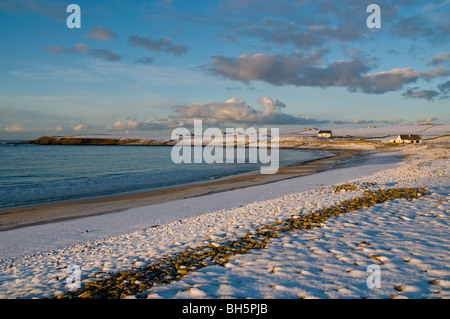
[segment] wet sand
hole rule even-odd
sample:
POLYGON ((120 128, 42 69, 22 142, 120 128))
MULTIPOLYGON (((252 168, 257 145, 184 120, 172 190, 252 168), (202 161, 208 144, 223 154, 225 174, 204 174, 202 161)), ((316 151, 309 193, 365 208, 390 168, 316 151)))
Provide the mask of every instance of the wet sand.
POLYGON ((363 153, 355 151, 340 151, 332 150, 333 156, 325 158, 280 167, 277 173, 272 175, 263 175, 258 171, 225 177, 215 180, 186 184, 158 190, 138 192, 104 197, 89 198, 28 207, 20 207, 0 210, 0 231, 4 231, 32 225, 42 224, 121 211, 131 208, 140 207, 188 198, 264 184, 291 178, 308 175, 335 168, 346 161, 363 153))

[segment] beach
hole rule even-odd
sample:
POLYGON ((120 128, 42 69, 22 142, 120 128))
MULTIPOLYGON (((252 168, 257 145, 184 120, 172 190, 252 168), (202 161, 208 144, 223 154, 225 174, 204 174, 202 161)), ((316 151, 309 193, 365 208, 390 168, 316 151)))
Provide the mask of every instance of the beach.
POLYGON ((207 181, 189 183, 159 190, 143 191, 117 195, 75 200, 27 207, 20 207, 0 210, 0 231, 9 230, 21 227, 60 221, 121 211, 131 208, 139 207, 210 194, 265 184, 286 179, 313 174, 342 165, 355 157, 362 156, 362 152, 347 150, 349 151, 333 150, 334 154, 326 157, 301 163, 293 164, 280 167, 277 173, 262 175, 257 171, 229 176, 207 181))
MULTIPOLYGON (((315 161, 299 166, 282 167, 278 177, 249 174, 157 192, 127 195, 23 209, 23 214, 4 214, 2 218, 0 276, 0 296, 4 298, 53 298, 65 293, 68 266, 80 265, 82 284, 122 271, 143 268, 162 257, 205 244, 217 245, 243 235, 271 222, 285 220, 294 214, 310 214, 316 210, 353 198, 367 191, 397 187, 424 187, 431 191, 429 195, 410 201, 402 199, 393 200, 328 220, 323 227, 283 234, 273 238, 265 248, 234 256, 224 265, 211 264, 170 283, 153 286, 139 294, 140 298, 448 298, 450 286, 449 250, 450 242, 448 231, 450 217, 449 206, 448 136, 415 145, 400 145, 382 150, 356 144, 336 147, 337 157, 315 161), (381 288, 371 289, 366 283, 369 265, 379 265, 382 276, 381 288), (364 152, 367 159, 346 165, 337 164, 364 152), (336 193, 335 186, 346 184, 355 185, 355 189, 336 193)), ((126 298, 137 298, 133 293, 126 298)))
POLYGON ((358 299, 363 310, 392 313, 391 309, 370 307, 368 299, 413 299, 399 307, 401 317, 426 300, 450 299, 450 50, 448 45, 450 0, 418 1, 236 1, 110 1, 0 0, 0 19, 3 33, 0 69, 0 300, 18 310, 24 300, 39 299, 32 305, 66 305, 84 316, 94 314, 81 304, 108 303, 96 309, 102 317, 116 303, 128 316, 147 314, 171 318, 242 317, 286 318, 329 311, 332 316, 361 310, 339 301, 344 307, 307 304, 301 299, 358 299), (137 313, 136 304, 146 307, 137 313))

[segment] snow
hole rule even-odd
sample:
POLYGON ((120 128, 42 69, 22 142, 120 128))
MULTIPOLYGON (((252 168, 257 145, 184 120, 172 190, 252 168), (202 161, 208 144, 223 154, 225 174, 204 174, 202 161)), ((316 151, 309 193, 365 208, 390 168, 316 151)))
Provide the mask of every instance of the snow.
POLYGON ((363 165, 335 170, 331 172, 323 172, 316 174, 263 185, 202 196, 200 201, 198 197, 174 201, 167 203, 135 208, 120 212, 78 219, 58 223, 39 225, 0 232, 0 255, 2 259, 19 257, 25 254, 31 254, 39 252, 44 247, 48 250, 60 249, 67 246, 129 233, 158 225, 164 225, 184 219, 216 212, 225 212, 239 206, 254 203, 255 206, 260 206, 258 202, 277 198, 287 194, 311 190, 331 183, 333 184, 342 183, 348 180, 350 176, 356 177, 388 167, 393 167, 395 162, 399 160, 399 154, 395 153, 377 154, 363 165))
POLYGON ((165 141, 171 139, 166 136, 154 135, 144 135, 122 134, 100 134, 90 135, 86 134, 84 135, 76 135, 66 136, 69 137, 76 138, 103 139, 119 139, 117 140, 125 139, 123 140, 132 139, 148 140, 161 141, 165 141))
POLYGON ((395 187, 426 187, 433 193, 410 202, 400 198, 330 219, 320 228, 279 234, 262 250, 251 250, 245 254, 232 256, 226 266, 212 265, 191 273, 170 284, 154 286, 147 291, 147 298, 450 298, 450 201, 448 136, 438 142, 396 148, 396 152, 372 153, 372 162, 363 165, 332 170, 316 174, 264 185, 133 209, 122 212, 13 230, 0 233, 0 298, 49 298, 66 291, 67 266, 80 265, 82 281, 91 275, 140 267, 163 255, 175 253, 187 248, 239 237, 256 228, 274 221, 287 219, 291 215, 316 210, 362 194, 363 190, 334 193, 334 186, 350 182, 356 185, 375 182, 371 189, 395 187), (380 266, 381 287, 372 289, 367 286, 368 268, 371 264, 380 266), (399 151, 406 157, 403 161, 397 162, 399 151))
MULTIPOLYGON (((327 221, 323 227, 284 235, 272 240, 266 249, 237 256, 225 267, 211 266, 186 276, 183 280, 150 289, 149 298, 196 298, 182 293, 193 287, 201 290, 210 298, 427 298, 449 298, 450 260, 450 237, 448 232, 450 223, 448 151, 424 154, 395 168, 382 171, 357 179, 352 182, 374 181, 388 186, 409 187, 420 185, 428 187, 434 194, 415 201, 395 200, 327 221), (368 276, 367 267, 374 264, 380 266, 381 276, 381 288, 369 289, 366 282, 368 276)), ((309 200, 307 194, 315 194, 313 203, 320 207, 331 205, 329 201, 318 199, 320 194, 331 194, 331 187, 326 187, 301 195, 305 202, 309 200)), ((294 206, 285 201, 285 217, 294 206)))
MULTIPOLYGON (((450 124, 440 124, 422 125, 416 124, 418 125, 409 125, 387 126, 383 126, 370 128, 364 127, 366 128, 338 128, 332 130, 334 136, 344 136, 349 135, 357 137, 372 137, 395 136, 399 134, 413 134, 420 135, 425 138, 429 138, 442 135, 443 134, 448 134, 450 131, 450 124)), ((297 135, 317 135, 317 131, 302 131, 297 135)))
MULTIPOLYGON (((337 128, 332 129, 333 136, 340 136, 344 137, 348 135, 355 137, 377 138, 391 136, 396 136, 399 134, 411 134, 420 135, 424 138, 431 138, 450 133, 450 124, 445 124, 413 125, 410 124, 406 125, 399 125, 375 127, 337 128)), ((170 140, 170 135, 165 136, 149 135, 116 134, 115 134, 99 134, 95 135, 74 135, 70 137, 83 138, 99 138, 122 139, 136 139, 162 141, 166 141, 170 140)), ((317 130, 311 130, 303 131, 300 127, 299 130, 281 131, 279 133, 280 138, 293 137, 305 137, 312 136, 317 137, 317 130)), ((235 139, 234 137, 224 136, 224 141, 229 138, 235 139)), ((225 132, 225 129, 221 130, 225 132)))

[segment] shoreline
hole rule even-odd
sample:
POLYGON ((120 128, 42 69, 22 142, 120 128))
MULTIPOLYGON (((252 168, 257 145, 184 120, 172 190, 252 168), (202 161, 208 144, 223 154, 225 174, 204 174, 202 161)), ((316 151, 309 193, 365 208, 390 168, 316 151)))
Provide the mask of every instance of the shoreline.
POLYGON ((335 155, 304 162, 281 166, 276 174, 270 175, 263 175, 256 171, 223 177, 213 180, 189 183, 157 190, 139 191, 137 192, 74 200, 38 205, 10 208, 0 210, 0 232, 31 226, 58 222, 87 217, 115 213, 133 208, 158 204, 189 198, 197 197, 259 185, 267 184, 296 177, 305 176, 332 169, 345 165, 345 161, 361 156, 367 152, 351 150, 319 149, 323 151, 327 151, 335 155))
POLYGON ((413 200, 398 199, 365 207, 336 218, 332 218, 314 228, 284 233, 272 238, 266 248, 232 256, 220 267, 214 259, 206 260, 206 268, 198 269, 181 266, 183 277, 166 284, 158 284, 125 298, 171 299, 180 298, 236 299, 361 298, 448 298, 450 289, 448 259, 450 240, 447 235, 450 224, 449 213, 449 137, 417 145, 399 146, 382 150, 365 148, 362 156, 350 157, 339 162, 327 159, 328 167, 339 166, 319 173, 205 196, 200 199, 195 197, 149 206, 138 207, 120 212, 40 225, 1 232, 0 298, 56 298, 68 290, 67 279, 74 265, 80 267, 82 285, 89 285, 93 280, 118 278, 118 283, 126 283, 127 277, 167 256, 173 256, 205 245, 220 248, 221 243, 230 243, 250 233, 254 234, 266 225, 315 216, 316 212, 353 200, 370 192, 422 187, 427 195, 413 200), (367 284, 369 266, 382 266, 382 287, 373 290, 367 284), (123 278, 113 277, 120 272, 124 274, 123 278))

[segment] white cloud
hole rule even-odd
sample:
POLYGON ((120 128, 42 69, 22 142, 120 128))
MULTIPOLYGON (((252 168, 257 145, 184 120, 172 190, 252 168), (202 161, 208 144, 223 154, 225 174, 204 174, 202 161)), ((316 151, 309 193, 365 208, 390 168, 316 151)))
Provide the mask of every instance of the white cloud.
POLYGON ((105 28, 96 26, 92 26, 89 32, 84 36, 87 38, 93 38, 99 41, 106 42, 110 39, 114 38, 116 39, 118 38, 117 34, 105 28))
POLYGON ((429 123, 434 122, 438 120, 438 118, 434 117, 422 117, 417 119, 417 123, 429 123))
POLYGON ((178 120, 186 122, 191 122, 195 119, 201 119, 207 124, 232 123, 253 125, 255 124, 266 125, 273 124, 271 125, 308 124, 326 122, 328 121, 320 121, 307 117, 290 115, 281 112, 278 110, 287 106, 284 103, 266 96, 258 99, 258 103, 264 108, 263 112, 248 105, 244 100, 237 98, 232 98, 223 102, 199 103, 195 103, 185 106, 175 106, 175 113, 168 117, 173 120, 178 120))
POLYGON ((77 125, 72 127, 73 130, 76 131, 83 131, 88 129, 88 126, 87 126, 83 124, 79 124, 77 125))
POLYGON ((374 73, 368 73, 373 67, 373 58, 367 57, 361 59, 357 57, 350 60, 338 60, 323 66, 322 56, 328 51, 319 50, 312 54, 308 55, 299 54, 285 55, 261 54, 245 54, 235 58, 228 58, 220 56, 212 57, 213 62, 205 67, 213 74, 222 76, 232 80, 240 81, 247 84, 251 81, 261 81, 277 86, 293 85, 299 87, 346 87, 349 91, 379 94, 400 89, 406 84, 415 82, 420 79, 428 81, 438 77, 444 77, 450 75, 450 71, 442 68, 431 69, 424 71, 415 71, 410 67, 400 68, 374 73))
POLYGON ((163 129, 188 126, 193 125, 195 120, 202 120, 204 125, 217 126, 234 124, 243 125, 297 125, 321 123, 325 123, 330 121, 321 121, 305 116, 296 116, 280 112, 279 110, 287 106, 281 101, 267 97, 262 97, 257 100, 264 110, 259 110, 252 107, 245 101, 241 99, 233 97, 223 102, 197 103, 193 103, 189 105, 179 105, 174 107, 174 112, 166 118, 147 121, 138 121, 134 120, 118 121, 107 127, 108 130, 119 130, 123 131, 138 130, 148 130, 163 129))
POLYGON ((138 128, 140 124, 136 121, 117 121, 107 128, 107 129, 112 130, 124 130, 122 131, 129 130, 134 130, 138 128))
POLYGON ((8 126, 3 129, 4 131, 9 132, 23 132, 26 130, 21 127, 16 125, 11 125, 13 126, 8 126))
POLYGON ((263 106, 265 110, 264 113, 266 115, 273 112, 278 109, 280 109, 286 107, 286 105, 282 102, 278 100, 274 101, 273 100, 272 98, 268 97, 263 97, 258 99, 258 103, 263 106))
POLYGON ((63 130, 62 126, 58 125, 56 127, 50 128, 23 128, 22 126, 16 125, 8 125, 8 126, 1 128, 0 127, 0 131, 8 132, 21 133, 34 133, 47 134, 50 132, 59 132, 63 131, 63 130))

